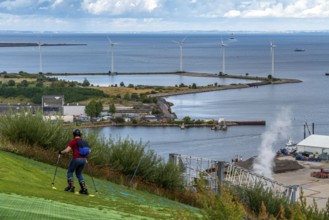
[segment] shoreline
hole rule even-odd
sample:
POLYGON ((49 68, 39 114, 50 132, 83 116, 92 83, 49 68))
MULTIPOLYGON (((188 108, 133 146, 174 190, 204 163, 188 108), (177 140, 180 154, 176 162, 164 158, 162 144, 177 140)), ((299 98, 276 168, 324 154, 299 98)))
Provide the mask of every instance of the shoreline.
POLYGON ((257 82, 243 83, 227 85, 220 85, 212 87, 205 87, 176 92, 164 93, 160 93, 149 95, 152 97, 165 97, 179 95, 198 93, 216 91, 232 89, 238 89, 254 87, 275 84, 299 83, 303 81, 296 79, 275 78, 269 79, 265 77, 253 76, 247 75, 249 76, 237 75, 221 74, 207 73, 185 72, 133 72, 129 73, 117 73, 113 74, 109 73, 47 73, 46 76, 76 76, 83 75, 81 76, 90 75, 106 75, 110 76, 123 75, 157 75, 161 74, 168 75, 176 75, 194 77, 199 77, 222 78, 228 78, 249 80, 251 81, 255 81, 257 82))
MULTIPOLYGON (((89 124, 85 124, 81 123, 80 127, 86 128, 107 127, 121 127, 125 126, 134 127, 174 127, 181 128, 181 124, 176 124, 160 123, 138 124, 118 124, 108 123, 96 122, 98 123, 89 124)), ((225 121, 226 126, 264 126, 266 125, 266 121, 262 120, 256 120, 254 121, 225 121)), ((207 127, 211 128, 215 126, 218 126, 218 123, 212 124, 208 124, 203 123, 205 124, 185 124, 184 127, 185 129, 192 128, 203 127, 207 127)), ((217 129, 215 130, 219 130, 221 129, 217 129)))

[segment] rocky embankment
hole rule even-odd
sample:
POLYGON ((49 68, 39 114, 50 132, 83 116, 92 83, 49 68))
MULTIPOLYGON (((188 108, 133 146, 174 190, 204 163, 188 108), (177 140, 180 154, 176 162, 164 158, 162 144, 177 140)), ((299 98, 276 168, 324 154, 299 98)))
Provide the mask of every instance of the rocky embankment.
POLYGON ((273 84, 277 84, 294 83, 298 83, 302 82, 302 81, 294 79, 278 79, 274 81, 263 81, 247 83, 237 84, 225 85, 221 85, 214 87, 205 87, 181 91, 166 93, 161 93, 153 94, 150 96, 157 97, 165 97, 178 95, 189 94, 205 92, 218 91, 222 90, 235 89, 239 89, 246 88, 255 87, 273 84))

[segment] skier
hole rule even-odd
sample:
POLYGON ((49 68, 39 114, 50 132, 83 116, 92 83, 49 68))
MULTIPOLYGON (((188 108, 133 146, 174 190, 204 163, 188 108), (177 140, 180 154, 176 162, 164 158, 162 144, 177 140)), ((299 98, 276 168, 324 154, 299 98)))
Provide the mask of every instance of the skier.
POLYGON ((73 151, 72 158, 69 165, 67 173, 67 178, 68 186, 63 190, 70 192, 75 192, 74 182, 73 177, 73 173, 75 172, 77 178, 78 178, 81 189, 80 189, 79 193, 88 195, 88 191, 86 186, 85 181, 82 175, 83 169, 87 162, 87 156, 81 156, 78 151, 78 146, 77 142, 82 139, 82 134, 80 130, 76 128, 73 132, 73 135, 74 139, 69 142, 68 147, 61 151, 59 151, 59 154, 67 153, 71 151, 72 150, 73 151))

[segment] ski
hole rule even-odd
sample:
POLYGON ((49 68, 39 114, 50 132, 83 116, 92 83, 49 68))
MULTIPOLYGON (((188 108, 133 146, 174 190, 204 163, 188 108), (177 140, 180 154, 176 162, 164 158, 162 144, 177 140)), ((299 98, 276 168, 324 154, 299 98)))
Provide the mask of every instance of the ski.
POLYGON ((83 195, 91 197, 95 197, 95 195, 91 194, 86 195, 84 194, 80 194, 79 192, 75 192, 75 194, 79 195, 83 195))

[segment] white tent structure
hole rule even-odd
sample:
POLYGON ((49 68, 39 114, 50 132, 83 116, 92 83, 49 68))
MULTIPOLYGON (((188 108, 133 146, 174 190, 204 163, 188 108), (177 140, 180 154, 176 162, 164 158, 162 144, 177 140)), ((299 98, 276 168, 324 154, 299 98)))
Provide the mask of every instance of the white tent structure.
POLYGON ((309 136, 297 144, 297 151, 300 152, 309 152, 316 153, 316 152, 320 154, 325 153, 329 153, 329 136, 321 135, 311 135, 309 136))

